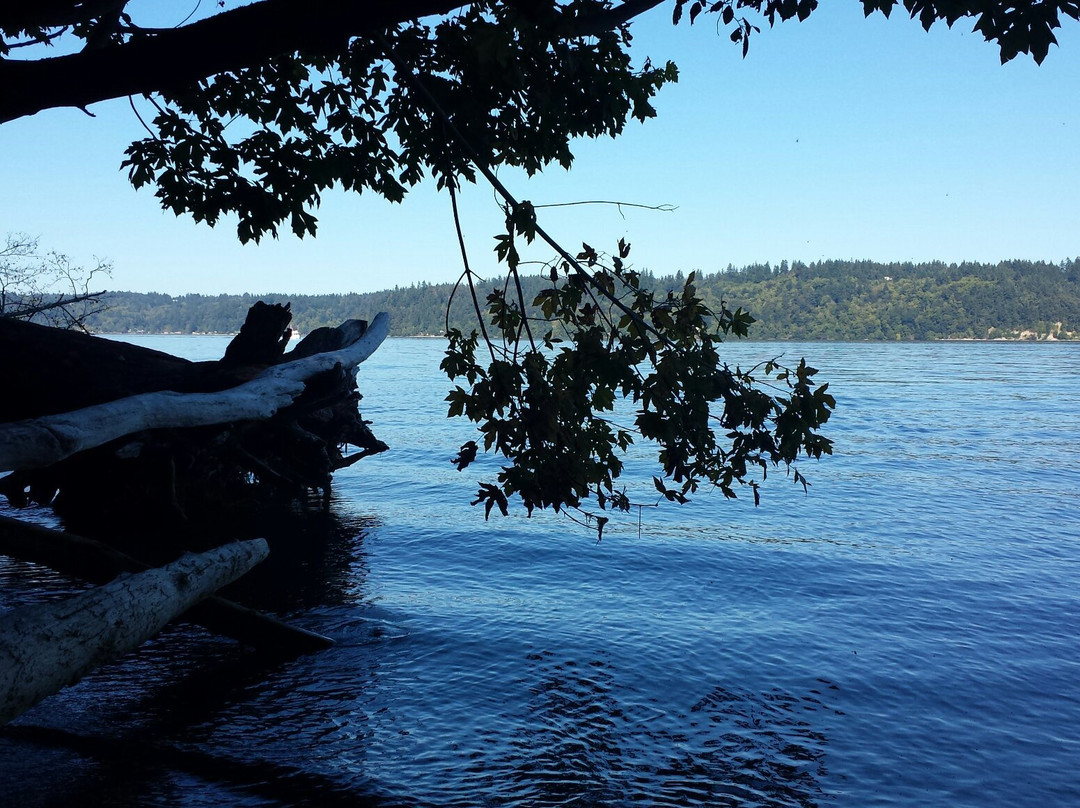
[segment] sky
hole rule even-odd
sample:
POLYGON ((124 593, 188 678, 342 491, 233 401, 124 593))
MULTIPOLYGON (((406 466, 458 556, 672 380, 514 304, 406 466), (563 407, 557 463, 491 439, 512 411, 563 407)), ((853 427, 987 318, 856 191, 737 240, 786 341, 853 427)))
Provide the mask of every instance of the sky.
MULTIPOLYGON (((620 237, 630 242, 635 267, 663 274, 785 260, 866 259, 881 261, 1063 259, 1080 256, 1080 24, 1066 22, 1042 67, 1022 56, 1002 67, 997 49, 961 21, 952 31, 939 24, 928 34, 902 13, 864 19, 858 0, 831 0, 804 22, 784 23, 755 35, 746 59, 706 14, 693 26, 671 26, 670 7, 662 6, 635 21, 633 55, 679 64, 680 82, 663 88, 655 102, 659 117, 642 124, 631 122, 620 138, 577 142, 571 171, 554 167, 536 178, 505 170, 499 176, 516 196, 538 205, 595 199, 676 207, 671 213, 605 205, 541 209, 540 223, 572 251, 583 242, 610 251, 620 237)), ((288 233, 258 245, 240 245, 229 219, 213 229, 161 210, 149 189, 133 191, 120 167, 125 147, 144 133, 125 99, 91 106, 94 118, 74 109, 50 110, 0 126, 0 233, 26 233, 84 265, 104 258, 114 265, 109 289, 176 294, 361 292, 456 279, 461 269, 448 198, 425 184, 396 206, 370 195, 325 194, 317 237, 300 240, 288 233)), ((499 274, 491 249, 503 218, 489 188, 477 186, 462 194, 463 222, 474 270, 486 276, 499 274)))

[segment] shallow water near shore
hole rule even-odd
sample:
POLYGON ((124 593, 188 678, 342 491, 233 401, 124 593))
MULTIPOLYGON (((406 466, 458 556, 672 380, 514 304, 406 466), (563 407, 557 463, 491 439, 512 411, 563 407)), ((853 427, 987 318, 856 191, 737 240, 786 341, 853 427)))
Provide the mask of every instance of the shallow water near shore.
MULTIPOLYGON (((457 473, 448 460, 471 435, 468 424, 446 420, 440 340, 391 339, 360 368, 361 410, 391 450, 338 474, 331 513, 272 517, 272 558, 232 593, 338 640, 328 652, 289 662, 268 662, 183 625, 33 709, 0 739, 0 804, 155 806, 405 805, 742 806, 1080 805, 1080 425, 1080 346, 1068 344, 732 344, 731 363, 806 356, 838 399, 827 433, 837 443, 834 457, 801 467, 812 483, 808 495, 777 472, 763 487, 762 507, 705 492, 685 507, 646 508, 613 518, 602 539, 555 514, 490 519, 469 504, 479 478, 498 469, 490 459, 457 473)), ((0 608, 69 590, 70 582, 37 568, 0 559, 0 608)), ((144 336, 142 344, 199 359, 219 356, 227 339, 144 336)), ((652 501, 648 475, 629 485, 634 501, 652 501)))

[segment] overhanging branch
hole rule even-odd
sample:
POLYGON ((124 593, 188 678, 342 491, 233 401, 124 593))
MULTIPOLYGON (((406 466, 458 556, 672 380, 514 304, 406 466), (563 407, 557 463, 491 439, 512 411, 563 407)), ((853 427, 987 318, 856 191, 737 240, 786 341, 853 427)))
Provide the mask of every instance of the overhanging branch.
MULTIPOLYGON (((219 73, 249 68, 277 55, 299 51, 327 53, 343 49, 350 38, 376 34, 393 25, 430 16, 446 14, 469 4, 469 0, 262 0, 180 27, 134 37, 125 43, 52 58, 36 60, 0 60, 0 123, 59 107, 83 108, 102 101, 186 86, 219 73)), ((659 4, 664 0, 628 0, 612 9, 577 20, 576 36, 592 36, 611 29, 659 4)))
POLYGON ((128 0, 35 0, 31 2, 4 3, 0 11, 0 28, 11 29, 51 28, 86 23, 101 15, 122 10, 128 0))
POLYGON ((582 36, 596 35, 624 24, 643 13, 665 2, 665 0, 628 0, 608 10, 582 19, 575 28, 575 33, 582 36))
POLYGON ((184 86, 221 72, 238 70, 260 63, 276 55, 298 51, 329 51, 343 47, 349 38, 377 32, 400 22, 446 13, 467 4, 467 0, 262 0, 188 25, 105 48, 34 61, 0 60, 0 123, 59 107, 83 107, 105 100, 184 86))

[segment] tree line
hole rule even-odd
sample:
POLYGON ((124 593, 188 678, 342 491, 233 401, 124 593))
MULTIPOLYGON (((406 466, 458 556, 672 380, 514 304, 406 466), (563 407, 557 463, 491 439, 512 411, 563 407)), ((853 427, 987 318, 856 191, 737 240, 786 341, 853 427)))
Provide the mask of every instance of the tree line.
MULTIPOLYGON (((1080 333, 1080 258, 1062 262, 1008 261, 991 264, 980 263, 831 261, 760 264, 697 275, 697 290, 709 306, 719 309, 721 300, 731 309, 744 308, 758 321, 750 328, 750 338, 768 340, 903 340, 1028 338, 1076 339, 1080 333)), ((234 333, 254 301, 291 302, 294 328, 302 333, 357 317, 371 319, 379 310, 390 313, 395 336, 443 335, 449 326, 468 332, 472 327, 472 302, 466 289, 458 289, 446 315, 452 284, 421 283, 372 293, 304 295, 212 295, 115 292, 106 297, 107 308, 87 319, 88 328, 99 333, 234 333)), ((681 287, 684 277, 643 274, 643 284, 662 291, 681 287)), ((546 276, 527 276, 522 279, 529 300, 552 283, 546 276)), ((497 284, 479 286, 480 305, 497 284)))

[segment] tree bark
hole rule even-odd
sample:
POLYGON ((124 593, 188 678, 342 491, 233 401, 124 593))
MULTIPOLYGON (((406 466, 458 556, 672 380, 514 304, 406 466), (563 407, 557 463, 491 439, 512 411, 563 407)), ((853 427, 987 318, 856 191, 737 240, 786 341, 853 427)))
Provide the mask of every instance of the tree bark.
POLYGON ((233 386, 244 380, 217 371, 217 362, 193 362, 162 352, 120 341, 90 336, 82 332, 0 317, 0 372, 5 380, 5 395, 0 396, 0 422, 17 421, 65 412, 124 397, 167 389, 179 392, 209 392, 233 386))
MULTIPOLYGON (((265 0, 218 13, 206 19, 173 29, 159 30, 118 45, 86 49, 74 54, 38 60, 0 59, 0 124, 58 106, 81 108, 101 101, 186 86, 219 73, 256 66, 275 56, 300 51, 325 53, 342 52, 351 38, 375 35, 394 25, 431 16, 447 14, 469 4, 468 0, 265 0)), ((611 29, 659 4, 664 0, 631 0, 612 8, 579 19, 573 36, 592 36, 611 29)), ((53 25, 52 18, 34 11, 24 14, 2 10, 0 24, 53 25)))
POLYGON ((20 422, 0 425, 0 471, 44 468, 82 451, 96 447, 133 433, 150 429, 199 427, 239 421, 267 419, 294 401, 304 390, 306 380, 339 366, 352 369, 371 355, 388 335, 389 319, 385 313, 380 313, 356 342, 340 350, 317 354, 270 368, 250 382, 216 393, 180 393, 164 391, 133 396, 66 413, 20 422))
POLYGON ((288 353, 290 306, 258 302, 249 311, 243 327, 220 361, 195 363, 152 350, 84 334, 0 319, 0 377, 17 380, 0 399, 0 469, 18 467, 0 481, 0 492, 17 508, 33 502, 51 506, 82 533, 112 542, 124 524, 160 540, 163 527, 215 522, 225 515, 243 516, 271 504, 304 504, 315 494, 326 504, 335 471, 388 447, 376 438, 357 408, 356 366, 380 344, 389 329, 385 314, 370 323, 352 319, 334 328, 318 328, 288 353))
POLYGON ((305 50, 320 52, 344 48, 350 37, 376 33, 401 22, 444 13, 467 4, 467 0, 262 0, 168 31, 159 32, 118 45, 35 61, 0 60, 0 85, 5 89, 0 101, 0 123, 56 107, 84 107, 100 101, 185 86, 212 75, 254 66, 276 55, 305 50))
POLYGON ((112 582, 59 602, 22 608, 0 615, 0 723, 7 723, 49 695, 74 682, 98 666, 130 650, 158 633, 168 622, 220 588, 238 578, 267 556, 268 550, 265 540, 258 539, 225 546, 202 554, 186 556, 167 566, 132 575, 123 575, 112 582))

